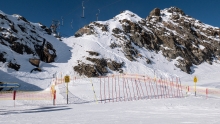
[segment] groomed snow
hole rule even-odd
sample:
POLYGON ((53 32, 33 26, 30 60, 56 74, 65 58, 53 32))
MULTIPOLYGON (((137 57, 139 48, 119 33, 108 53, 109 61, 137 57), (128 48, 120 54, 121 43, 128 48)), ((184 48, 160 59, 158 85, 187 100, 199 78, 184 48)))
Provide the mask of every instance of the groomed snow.
POLYGON ((98 123, 111 124, 135 124, 133 123, 142 124, 147 124, 145 123, 154 124, 162 123, 165 124, 184 124, 188 123, 193 124, 219 124, 220 122, 219 113, 220 115, 220 99, 214 99, 212 98, 206 99, 202 97, 197 97, 192 96, 181 99, 175 99, 177 98, 169 99, 145 100, 136 101, 122 102, 102 104, 91 103, 87 104, 73 104, 65 105, 47 106, 49 105, 43 106, 42 105, 34 106, 21 105, 14 107, 10 106, 9 104, 1 106, 0 111, 0 123, 5 123, 9 124, 14 123, 70 123, 96 124, 98 123))
MULTIPOLYGON (((141 124, 150 123, 161 123, 165 124, 178 123, 211 123, 216 124, 220 123, 220 99, 216 97, 207 99, 203 96, 194 97, 192 93, 189 97, 179 98, 161 99, 145 100, 99 104, 95 102, 80 104, 74 104, 66 105, 62 93, 66 93, 62 91, 61 85, 56 87, 58 93, 58 97, 61 104, 54 106, 51 105, 50 101, 15 101, 16 107, 13 101, 0 101, 0 123, 87 123, 92 124, 103 123, 107 124, 114 123, 118 123, 130 124, 137 123, 141 124)), ((28 61, 29 55, 23 55, 23 56, 13 53, 12 54, 21 65, 21 70, 17 72, 6 67, 6 63, 0 63, 0 70, 1 80, 7 82, 15 82, 20 84, 21 86, 20 90, 43 90, 47 89, 51 86, 53 77, 67 74, 78 77, 77 73, 73 71, 73 66, 78 64, 77 60, 81 60, 90 63, 85 58, 90 55, 87 51, 94 51, 101 54, 99 57, 109 58, 118 62, 124 61, 125 65, 123 68, 124 73, 143 74, 153 77, 173 78, 180 77, 182 84, 193 86, 193 77, 197 75, 198 79, 197 85, 203 87, 220 88, 220 75, 220 62, 216 60, 212 65, 205 62, 198 66, 194 65, 192 69, 194 74, 187 74, 175 66, 176 61, 172 60, 170 61, 163 57, 161 52, 157 53, 135 46, 144 57, 150 58, 153 64, 146 64, 144 58, 138 58, 136 62, 132 62, 126 59, 120 48, 112 49, 109 46, 111 42, 122 42, 115 39, 108 33, 101 33, 97 36, 91 35, 87 36, 87 35, 77 38, 73 36, 68 38, 64 38, 62 42, 57 40, 53 37, 45 34, 41 36, 52 42, 53 46, 57 51, 57 57, 54 63, 47 63, 41 62, 40 67, 44 71, 30 73, 30 71, 33 67, 28 61)), ((126 11, 123 15, 118 15, 115 20, 113 19, 108 21, 109 24, 113 24, 111 28, 120 27, 119 22, 114 22, 120 18, 135 19, 139 20, 139 17, 135 15, 132 18, 128 16, 130 12, 126 11)), ((85 98, 88 96, 93 100, 93 93, 91 92, 83 91, 81 96, 85 98)), ((69 90, 73 94, 77 94, 77 91, 72 84, 69 90)), ((119 74, 116 72, 112 72, 112 74, 119 74)), ((91 84, 88 85, 91 89, 91 84)))

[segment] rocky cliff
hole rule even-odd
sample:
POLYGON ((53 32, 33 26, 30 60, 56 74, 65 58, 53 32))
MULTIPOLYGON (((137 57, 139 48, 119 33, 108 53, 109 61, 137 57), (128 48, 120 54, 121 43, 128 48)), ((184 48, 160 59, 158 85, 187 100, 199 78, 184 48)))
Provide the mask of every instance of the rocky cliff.
POLYGON ((170 61, 175 60, 175 66, 179 68, 183 71, 189 74, 192 73, 191 67, 194 65, 198 65, 204 62, 211 64, 216 61, 220 59, 220 29, 203 23, 202 22, 187 15, 180 9, 176 7, 173 7, 162 10, 156 8, 150 12, 150 14, 145 18, 141 18, 137 15, 129 11, 125 11, 116 16, 112 19, 107 21, 103 21, 93 22, 79 30, 75 33, 75 37, 79 37, 89 35, 94 35, 99 38, 103 34, 111 37, 111 44, 108 46, 112 49, 117 49, 123 52, 124 56, 130 61, 138 61, 138 58, 145 58, 146 64, 151 64, 151 58, 144 57, 140 51, 140 49, 146 49, 151 51, 160 52, 166 59, 170 61))
POLYGON ((16 54, 23 55, 29 55, 30 58, 34 58, 48 63, 53 62, 55 57, 56 57, 56 51, 53 47, 53 46, 50 42, 49 38, 46 37, 51 35, 51 30, 45 26, 39 23, 34 23, 30 22, 23 17, 19 15, 16 14, 12 15, 8 15, 0 11, 0 62, 4 63, 8 63, 7 64, 8 67, 18 71, 20 68, 20 64, 16 59, 14 56, 18 55, 16 54))

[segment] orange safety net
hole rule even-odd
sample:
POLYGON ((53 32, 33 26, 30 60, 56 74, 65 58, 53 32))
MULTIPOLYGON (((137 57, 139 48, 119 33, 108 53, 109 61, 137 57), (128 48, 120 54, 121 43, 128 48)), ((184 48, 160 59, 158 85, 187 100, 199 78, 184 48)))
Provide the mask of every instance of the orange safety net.
POLYGON ((16 91, 15 95, 14 92, 15 91, 1 91, 0 94, 0 100, 13 100, 14 94, 15 96, 15 100, 52 100, 53 98, 53 94, 51 94, 51 91, 16 91))
POLYGON ((0 94, 0 100, 13 100, 13 91, 1 91, 0 94))

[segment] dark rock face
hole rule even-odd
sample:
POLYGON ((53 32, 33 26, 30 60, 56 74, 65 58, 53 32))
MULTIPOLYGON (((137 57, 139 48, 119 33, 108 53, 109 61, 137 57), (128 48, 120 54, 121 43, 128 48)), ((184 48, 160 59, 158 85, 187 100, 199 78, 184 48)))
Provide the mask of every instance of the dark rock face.
POLYGON ((102 25, 94 22, 91 24, 95 24, 93 25, 89 25, 85 26, 77 31, 75 34, 75 37, 80 37, 84 34, 89 35, 94 34, 94 29, 94 25, 102 27, 105 32, 106 28, 104 25, 102 25))
MULTIPOLYGON (((11 15, 13 16, 7 15, 2 13, 1 15, 0 13, 0 45, 1 45, 6 48, 8 47, 10 49, 14 52, 18 53, 19 54, 31 54, 34 56, 39 57, 41 61, 48 62, 53 62, 55 57, 56 57, 56 50, 55 50, 50 42, 45 40, 42 35, 45 34, 51 34, 51 31, 45 26, 40 24, 38 25, 34 25, 27 20, 23 17, 19 15, 11 15), (42 46, 43 42, 47 42, 44 45, 43 44, 42 46), (40 48, 40 50, 35 48, 40 48), (7 27, 9 28, 4 28, 7 27)), ((16 63, 16 61, 12 56, 8 57, 11 59, 6 59, 5 55, 6 56, 8 51, 4 50, 0 52, 0 61, 3 62, 8 62, 8 67, 14 69, 18 71, 20 67, 19 63, 16 63)))
POLYGON ((188 73, 189 75, 191 71, 190 68, 192 65, 192 63, 185 60, 186 61, 178 59, 177 61, 179 62, 179 65, 174 65, 179 68, 183 71, 188 73))
POLYGON ((79 64, 78 65, 73 67, 74 71, 76 71, 80 76, 83 75, 87 76, 88 77, 95 77, 99 76, 99 75, 96 70, 94 66, 89 64, 81 63, 79 64))
POLYGON ((123 73, 123 70, 121 69, 123 65, 123 63, 119 63, 115 61, 107 60, 103 58, 99 59, 100 58, 93 58, 87 57, 86 59, 94 64, 86 64, 82 62, 78 64, 79 65, 73 67, 74 71, 75 71, 80 75, 84 75, 88 77, 94 77, 106 75, 108 72, 109 74, 109 69, 113 71, 118 71, 119 73, 123 73))
POLYGON ((9 62, 8 67, 13 69, 17 71, 20 69, 20 65, 18 64, 9 62))
POLYGON ((151 60, 147 58, 146 59, 147 64, 151 64, 151 60))
POLYGON ((37 45, 35 45, 35 49, 37 53, 40 58, 40 60, 41 60, 48 63, 53 62, 54 62, 54 60, 56 57, 56 50, 54 49, 52 44, 48 42, 44 41, 42 45, 43 46, 37 45))
POLYGON ((121 69, 124 64, 122 61, 122 63, 118 63, 115 61, 111 61, 107 63, 108 68, 112 70, 113 71, 120 71, 121 74, 123 71, 122 69, 121 71, 121 69))
POLYGON ((6 63, 4 62, 6 62, 6 58, 4 58, 4 53, 0 53, 0 62, 6 63))
POLYGON ((160 9, 158 8, 153 9, 150 13, 150 16, 160 16, 160 9))
MULTIPOLYGON (((91 29, 98 27, 101 29, 107 29, 103 30, 123 42, 119 44, 120 43, 111 42, 110 48, 114 49, 120 47, 126 58, 131 61, 136 61, 140 54, 139 53, 138 48, 133 46, 137 46, 140 48, 145 48, 149 50, 158 52, 161 51, 164 57, 166 57, 168 60, 175 59, 180 56, 182 59, 177 61, 180 63, 176 66, 186 73, 191 73, 190 67, 194 64, 194 65, 198 65, 204 62, 211 64, 215 60, 220 58, 220 29, 218 28, 207 25, 187 15, 180 9, 176 7, 170 7, 170 8, 162 10, 158 8, 153 9, 147 17, 146 19, 141 19, 137 22, 134 22, 128 19, 123 19, 119 20, 122 28, 115 28, 110 31, 108 25, 99 24, 94 22, 89 25, 84 27, 84 29, 90 29, 94 34, 98 33, 91 29)), ((146 58, 146 64, 150 64, 152 62, 146 58)), ((130 17, 134 17, 134 14, 126 13, 126 15, 130 15, 130 17)), ((109 68, 115 70, 112 65, 109 65, 109 68)), ((92 34, 85 31, 84 34, 92 34)), ((117 19, 114 18, 115 22, 117 19)))
POLYGON ((89 55, 94 56, 99 56, 99 53, 92 51, 85 51, 89 53, 89 55))
POLYGON ((116 28, 111 31, 115 34, 120 34, 122 31, 120 29, 116 28))
MULTIPOLYGON (((174 7, 172 7, 166 10, 168 11, 166 12, 171 13, 170 21, 164 21, 160 22, 153 19, 152 19, 148 22, 149 24, 148 28, 149 27, 160 40, 161 41, 163 46, 160 46, 160 50, 162 50, 164 56, 171 59, 174 59, 179 56, 183 58, 183 60, 179 60, 177 61, 181 64, 175 66, 177 66, 183 71, 189 73, 191 72, 190 68, 193 64, 198 65, 202 63, 203 62, 207 62, 211 64, 213 60, 213 58, 218 58, 219 54, 220 55, 217 51, 218 51, 219 47, 218 39, 213 37, 213 36, 217 36, 216 35, 219 30, 219 29, 211 27, 207 28, 202 24, 194 19, 188 16, 186 16, 184 12, 178 8, 174 7), (167 49, 163 48, 165 47, 169 48, 167 49), (215 44, 214 46, 211 44, 215 44), (173 33, 176 32, 175 34, 173 33)), ((161 14, 163 16, 164 14, 164 10, 161 14)))
POLYGON ((94 63, 95 68, 100 75, 103 75, 107 73, 108 71, 106 67, 107 65, 107 61, 106 60, 102 58, 103 59, 91 58, 87 57, 86 59, 94 63))

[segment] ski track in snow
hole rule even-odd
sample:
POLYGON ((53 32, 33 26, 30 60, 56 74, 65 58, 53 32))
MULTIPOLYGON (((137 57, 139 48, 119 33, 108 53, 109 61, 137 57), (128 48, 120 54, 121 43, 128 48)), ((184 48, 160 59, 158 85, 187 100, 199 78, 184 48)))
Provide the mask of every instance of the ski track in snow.
POLYGON ((113 52, 107 49, 99 42, 93 39, 93 40, 85 38, 86 39, 92 41, 96 43, 103 49, 107 52, 112 54, 116 56, 125 60, 125 61, 129 61, 127 59, 121 56, 120 56, 113 52))

